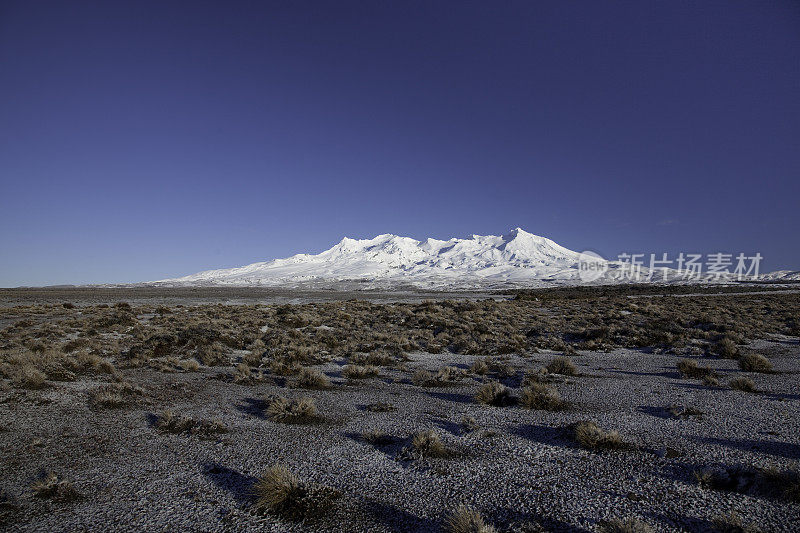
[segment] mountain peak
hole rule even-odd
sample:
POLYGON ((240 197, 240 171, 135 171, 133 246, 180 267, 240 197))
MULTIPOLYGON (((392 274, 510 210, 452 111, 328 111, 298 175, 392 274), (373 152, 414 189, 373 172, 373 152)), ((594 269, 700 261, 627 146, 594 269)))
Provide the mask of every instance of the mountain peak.
POLYGON ((330 249, 315 255, 299 254, 287 259, 280 259, 233 269, 209 271, 161 282, 181 284, 295 286, 299 283, 322 283, 358 280, 364 282, 400 283, 421 286, 462 286, 466 284, 477 286, 517 284, 559 276, 575 277, 578 254, 542 237, 536 236, 518 227, 503 235, 474 235, 468 239, 454 238, 443 240, 429 238, 422 241, 389 233, 380 234, 370 239, 356 239, 345 237, 330 249))

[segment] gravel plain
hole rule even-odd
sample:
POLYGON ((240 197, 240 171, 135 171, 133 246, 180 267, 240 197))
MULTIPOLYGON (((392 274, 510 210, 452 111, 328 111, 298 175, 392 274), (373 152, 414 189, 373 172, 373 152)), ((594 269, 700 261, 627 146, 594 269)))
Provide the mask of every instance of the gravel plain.
MULTIPOLYGON (((584 351, 572 357, 581 375, 556 379, 555 386, 571 407, 557 412, 529 410, 519 406, 493 407, 475 403, 474 393, 487 378, 472 374, 446 387, 421 387, 410 382, 412 371, 451 365, 466 369, 482 355, 411 353, 406 368, 382 368, 379 377, 349 381, 341 375, 343 359, 317 367, 332 380, 329 390, 295 390, 277 376, 249 386, 235 383, 219 368, 203 368, 198 372, 164 373, 142 368, 121 370, 126 380, 146 390, 139 401, 118 409, 91 407, 87 393, 102 383, 91 379, 55 383, 41 390, 0 389, 0 486, 7 496, 4 527, 17 531, 439 531, 448 512, 461 502, 473 506, 500 531, 535 531, 534 522, 548 531, 596 531, 603 521, 617 517, 637 517, 657 531, 709 531, 714 518, 732 512, 764 531, 800 531, 800 504, 749 490, 717 490, 700 487, 693 472, 710 467, 796 468, 800 457, 800 347, 796 338, 776 337, 753 343, 749 348, 767 356, 776 368, 775 374, 741 373, 733 360, 697 357, 717 371, 721 386, 706 386, 677 374, 675 355, 620 349, 608 353, 584 351), (272 464, 283 464, 304 480, 337 488, 342 494, 322 519, 295 523, 255 511, 251 489, 260 474, 272 464), (275 423, 264 416, 263 402, 269 394, 314 398, 324 420, 312 425, 275 423), (582 449, 569 437, 568 424, 590 419, 606 430, 618 430, 630 448, 598 452, 582 449), (181 415, 222 422, 229 431, 210 437, 159 432, 154 417, 168 408, 181 415), (30 487, 42 471, 52 471, 73 482, 81 497, 75 501, 60 502, 34 497, 30 487), (402 451, 415 431, 435 429, 452 453, 446 458, 406 460, 402 451), (730 378, 741 375, 751 377, 760 393, 746 393, 724 387, 730 378), (361 435, 374 429, 394 438, 382 445, 369 444, 361 435), (676 418, 668 412, 671 405, 698 409, 703 415, 676 418), (374 413, 366 406, 379 402, 390 404, 394 410, 374 413), (479 427, 470 431, 460 424, 464 417, 473 417, 479 427)), ((523 372, 547 363, 558 353, 542 352, 506 358, 516 372, 502 380, 518 395, 523 372)))

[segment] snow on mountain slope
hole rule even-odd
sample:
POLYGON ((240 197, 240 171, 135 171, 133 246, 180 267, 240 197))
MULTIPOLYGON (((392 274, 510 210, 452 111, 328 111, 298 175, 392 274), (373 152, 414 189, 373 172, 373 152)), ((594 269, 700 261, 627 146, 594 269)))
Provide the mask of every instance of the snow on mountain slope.
MULTIPOLYGON (((563 247, 549 239, 516 229, 503 236, 486 236, 474 235, 468 239, 439 240, 430 238, 423 241, 387 234, 361 240, 345 238, 331 248, 316 255, 300 254, 287 258, 257 263, 237 268, 204 271, 193 275, 148 283, 163 286, 276 286, 292 288, 337 288, 354 289, 412 287, 430 289, 483 289, 525 287, 581 283, 579 261, 581 254, 563 247)), ((603 261, 603 274, 591 281, 597 283, 620 282, 625 265, 617 261, 603 261)), ((653 276, 653 281, 688 282, 681 272, 669 269, 665 280, 660 269, 653 276)), ((783 271, 761 276, 763 279, 786 280, 797 279, 798 272, 783 271)), ((724 275, 717 282, 734 281, 724 275)), ((641 274, 647 278, 647 268, 641 268, 641 274)))
POLYGON ((565 248, 546 238, 534 235, 517 228, 503 236, 485 236, 473 235, 471 239, 427 240, 423 241, 387 234, 361 240, 345 238, 333 247, 317 255, 299 254, 288 258, 256 263, 238 268, 211 270, 179 278, 162 280, 153 283, 161 285, 246 285, 276 286, 343 281, 357 281, 382 286, 399 283, 422 287, 486 287, 496 285, 525 285, 538 280, 566 280, 577 279, 577 262, 580 254, 565 248))

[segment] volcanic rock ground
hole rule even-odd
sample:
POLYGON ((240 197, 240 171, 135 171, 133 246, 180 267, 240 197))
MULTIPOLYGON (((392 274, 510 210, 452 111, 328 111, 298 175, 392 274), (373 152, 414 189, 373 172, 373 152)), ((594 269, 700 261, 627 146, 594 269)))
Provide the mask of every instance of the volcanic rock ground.
MULTIPOLYGON (((780 337, 754 343, 751 348, 769 357, 779 374, 748 374, 762 393, 750 394, 682 378, 675 370, 676 356, 620 349, 610 353, 583 352, 573 358, 581 375, 560 379, 555 386, 572 407, 564 412, 531 411, 519 406, 493 407, 477 404, 472 397, 484 378, 472 376, 448 387, 420 387, 409 382, 411 370, 453 365, 465 368, 481 356, 411 353, 407 370, 383 369, 379 377, 349 382, 341 376, 342 360, 318 367, 332 379, 332 389, 315 391, 288 389, 280 378, 246 386, 219 378, 219 369, 170 374, 143 369, 123 369, 125 379, 146 389, 142 400, 121 409, 95 409, 87 401, 87 392, 98 384, 89 380, 61 383, 39 391, 9 390, 0 393, 0 480, 17 505, 5 527, 18 531, 439 531, 447 512, 461 502, 472 505, 503 532, 533 520, 554 531, 595 531, 602 519, 637 516, 658 531, 709 531, 714 517, 732 512, 765 531, 800 531, 800 506, 778 497, 700 488, 692 472, 712 465, 786 468, 796 466, 800 455, 800 347, 796 338, 780 337), (259 474, 272 464, 282 463, 304 480, 336 488, 343 494, 323 520, 293 523, 254 511, 251 489, 259 474), (259 400, 272 393, 293 397, 312 396, 325 420, 314 425, 285 425, 266 419, 259 400), (564 428, 577 420, 593 420, 602 428, 619 431, 632 449, 594 452, 578 448, 564 428), (229 432, 211 438, 158 432, 153 417, 168 408, 188 417, 222 420, 229 432), (434 428, 455 455, 439 459, 403 460, 399 454, 413 432, 434 428), (73 481, 82 498, 62 503, 34 497, 29 486, 43 470, 51 470, 73 481), (380 430, 399 439, 386 447, 369 444, 359 436, 368 430, 380 430), (672 404, 699 409, 703 417, 672 418, 667 410, 672 404), (364 407, 375 402, 390 403, 394 412, 371 412, 364 407), (469 432, 459 425, 464 416, 474 417, 480 428, 469 432)), ((505 382, 518 392, 523 369, 552 360, 554 352, 508 359, 519 371, 505 382)), ((739 372, 735 360, 707 359, 724 384, 739 372)))

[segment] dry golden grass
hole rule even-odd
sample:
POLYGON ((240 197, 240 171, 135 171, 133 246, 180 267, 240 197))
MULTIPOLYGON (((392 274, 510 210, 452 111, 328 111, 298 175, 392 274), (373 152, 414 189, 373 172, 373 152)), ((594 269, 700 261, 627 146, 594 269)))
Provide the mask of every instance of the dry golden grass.
POLYGON ((448 515, 444 525, 444 530, 448 533, 495 533, 496 529, 492 526, 486 523, 480 513, 473 508, 463 504, 461 504, 448 515))
POLYGON ((539 383, 533 382, 523 389, 520 398, 520 402, 525 408, 539 410, 556 411, 565 408, 565 404, 555 387, 539 383))
POLYGON ((253 487, 256 509, 275 514, 292 521, 301 521, 317 518, 329 510, 332 502, 341 495, 333 489, 327 487, 308 484, 302 481, 283 465, 274 465, 264 472, 253 487))
POLYGON ((733 378, 729 383, 729 387, 734 390, 751 393, 756 392, 756 388, 754 383, 751 379, 744 377, 733 378))
POLYGON ((172 410, 168 409, 163 411, 161 415, 159 415, 154 426, 162 432, 175 434, 184 433, 203 436, 210 436, 221 433, 227 432, 226 426, 220 421, 214 420, 210 421, 204 420, 194 419, 190 417, 175 414, 172 410))
POLYGON ((448 456, 449 452, 438 434, 433 430, 425 430, 414 434, 412 438, 411 445, 414 451, 422 457, 437 457, 439 458, 448 456))
POLYGON ((609 449, 619 449, 627 446, 617 431, 605 431, 591 421, 581 421, 572 425, 571 427, 574 440, 582 447, 590 450, 609 449))
POLYGON ((748 353, 740 357, 738 361, 738 365, 741 370, 748 372, 769 373, 773 373, 773 367, 770 361, 762 355, 753 353, 748 353))
POLYGON ((545 368, 549 373, 570 376, 575 376, 579 374, 576 367, 569 358, 560 356, 555 358, 547 364, 545 368))
POLYGON ((504 385, 496 381, 492 381, 481 386, 475 395, 475 399, 480 403, 497 407, 501 407, 511 405, 514 400, 510 390, 504 385))
POLYGON ((362 365, 348 364, 343 368, 342 373, 343 376, 349 379, 363 379, 379 375, 380 371, 379 367, 372 365, 362 365))
POLYGON ((312 389, 327 389, 331 387, 330 380, 318 370, 309 368, 302 368, 297 375, 292 385, 297 388, 312 389))
POLYGON ((714 375, 714 370, 707 366, 699 367, 696 361, 689 359, 680 359, 677 364, 677 369, 682 376, 691 378, 702 379, 714 375))
POLYGON ((282 396, 275 396, 268 400, 266 411, 266 416, 272 421, 290 424, 312 423, 320 419, 315 402, 312 398, 289 399, 282 396))

